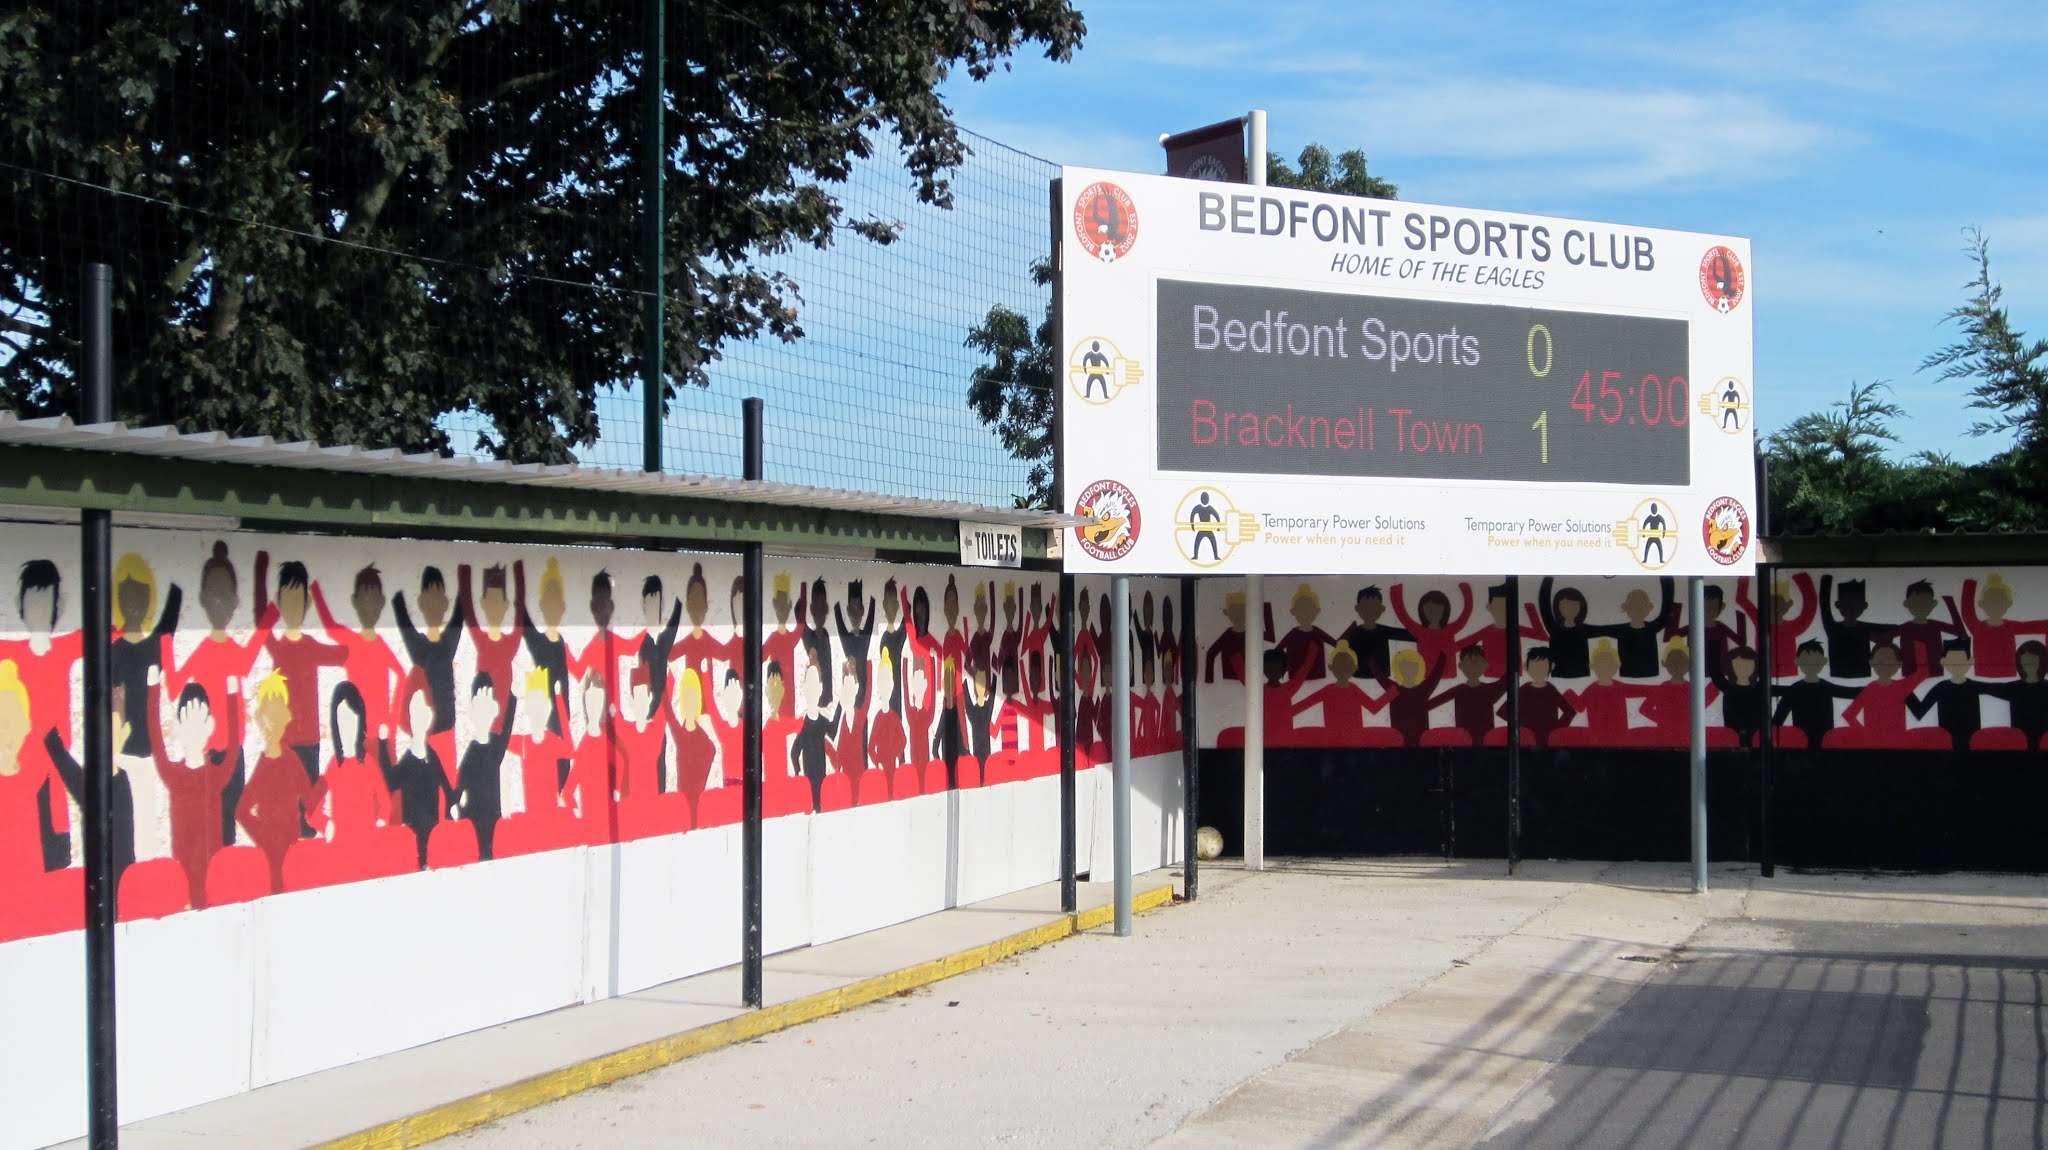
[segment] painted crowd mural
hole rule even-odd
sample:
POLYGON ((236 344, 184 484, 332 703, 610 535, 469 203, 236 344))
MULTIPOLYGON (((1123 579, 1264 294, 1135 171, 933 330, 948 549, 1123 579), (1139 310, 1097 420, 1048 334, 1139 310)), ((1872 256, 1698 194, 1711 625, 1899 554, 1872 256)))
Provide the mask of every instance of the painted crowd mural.
MULTIPOLYGON (((739 821, 744 683, 737 560, 725 557, 482 544, 442 544, 139 529, 117 532, 113 576, 114 837, 122 918, 156 917, 283 892, 731 824, 739 821)), ((771 557, 762 666, 766 816, 813 814, 1056 773, 1057 577, 771 557)), ((0 941, 79 928, 82 923, 80 677, 75 531, 63 527, 11 526, 14 586, 0 618, 0 892, 0 941)), ((1134 590, 1132 733, 1136 755, 1179 750, 1178 632, 1170 580, 1134 590)), ((1083 581, 1077 604, 1078 754, 1084 766, 1103 760, 1110 733, 1107 583, 1083 581)))
MULTIPOLYGON (((1273 747, 1468 747, 1506 744, 1508 627, 1519 629, 1524 665, 1519 689, 1524 743, 1538 747, 1683 747, 1689 741, 1690 651, 1682 582, 1666 578, 1524 579, 1519 613, 1511 610, 1505 583, 1432 579, 1265 579, 1267 601, 1252 613, 1239 580, 1206 583, 1196 609, 1201 646, 1201 738, 1204 746, 1242 746, 1244 632, 1256 626, 1265 740, 1273 747)), ((2048 570, 1973 571, 1945 568, 1779 572, 1761 604, 1753 579, 1709 580, 1705 590, 1708 743, 1717 748, 1755 747, 1767 722, 1783 749, 2042 751, 2048 716, 2048 570), (1761 667, 1759 619, 1768 608, 1772 667, 1761 667), (1765 714, 1764 674, 1772 676, 1770 714, 1765 714)))

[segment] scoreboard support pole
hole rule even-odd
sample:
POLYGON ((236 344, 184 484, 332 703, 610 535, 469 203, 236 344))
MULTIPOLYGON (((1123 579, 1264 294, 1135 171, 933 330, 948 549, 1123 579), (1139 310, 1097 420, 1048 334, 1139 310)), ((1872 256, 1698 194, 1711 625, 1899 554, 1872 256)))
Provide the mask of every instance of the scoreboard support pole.
POLYGON ((1112 577, 1111 659, 1112 753, 1114 776, 1113 804, 1114 932, 1119 938, 1132 935, 1132 769, 1130 749, 1131 725, 1131 628, 1129 576, 1112 577))
POLYGON ((1704 894, 1708 889, 1707 854, 1707 767, 1705 723, 1706 633, 1704 614, 1704 578, 1692 575, 1688 580, 1688 602, 1689 630, 1691 855, 1694 892, 1704 894))
POLYGON ((1262 654, 1253 635, 1264 616, 1263 580, 1261 574, 1248 574, 1246 578, 1242 674, 1245 714, 1243 725, 1244 792, 1243 797, 1243 857, 1246 870, 1264 870, 1264 752, 1262 654))

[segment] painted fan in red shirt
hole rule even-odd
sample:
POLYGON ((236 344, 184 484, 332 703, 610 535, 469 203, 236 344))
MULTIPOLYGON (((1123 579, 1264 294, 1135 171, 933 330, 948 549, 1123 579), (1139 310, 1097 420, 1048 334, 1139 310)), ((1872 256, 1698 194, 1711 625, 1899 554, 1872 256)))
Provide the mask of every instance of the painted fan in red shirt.
POLYGON ((1449 597, 1441 591, 1433 590, 1424 593, 1417 602, 1418 617, 1410 615, 1406 608, 1404 584, 1396 583, 1391 587, 1390 604, 1402 626, 1414 635, 1415 648, 1426 666, 1435 667, 1440 661, 1445 668, 1454 665, 1460 645, 1458 635, 1470 618, 1473 606, 1471 587, 1466 583, 1458 584, 1463 606, 1454 618, 1451 614, 1449 597))
MULTIPOLYGON (((181 664, 175 658, 175 634, 163 637, 162 667, 165 691, 175 698, 182 697, 186 685, 196 683, 204 690, 209 701, 225 699, 229 682, 247 677, 276 620, 275 608, 258 616, 255 629, 246 639, 235 640, 226 629, 239 603, 236 575, 224 541, 215 541, 210 558, 202 566, 198 601, 209 624, 209 632, 181 664)), ((259 552, 255 576, 259 586, 267 576, 267 556, 259 552)), ((216 733, 219 739, 226 735, 226 724, 220 724, 216 733)), ((216 741, 213 749, 227 749, 228 743, 216 741)))
POLYGON ((363 702, 365 728, 373 731, 393 726, 392 704, 398 685, 405 680, 406 670, 376 628, 386 603, 379 573, 374 565, 366 565, 356 574, 351 599, 359 624, 357 629, 344 628, 333 618, 317 581, 311 589, 315 609, 330 640, 344 651, 343 672, 348 682, 354 685, 363 702))
POLYGON ((1595 681, 1576 692, 1568 692, 1565 698, 1584 714, 1587 726, 1596 739, 1604 743, 1615 743, 1626 740, 1630 726, 1629 700, 1646 698, 1649 691, 1645 686, 1619 682, 1620 656, 1613 642, 1604 638, 1597 641, 1588 659, 1595 681))
MULTIPOLYGON (((290 722, 284 734, 284 745, 299 757, 310 781, 319 778, 321 729, 319 672, 322 667, 341 667, 346 663, 348 651, 339 645, 321 642, 302 631, 309 605, 309 577, 303 562, 287 561, 278 566, 276 613, 282 625, 281 632, 264 632, 264 648, 277 672, 281 674, 290 699, 290 722)), ((255 606, 259 617, 271 613, 264 582, 257 582, 255 606)), ((258 552, 257 566, 260 572, 268 563, 268 552, 258 552)))
MULTIPOLYGON (((1552 660, 1549 648, 1539 646, 1529 650, 1525 662, 1526 675, 1519 688, 1521 729, 1532 734, 1537 746, 1546 747, 1552 732, 1569 724, 1578 712, 1565 695, 1550 679, 1552 660)), ((1506 718, 1506 700, 1496 712, 1502 719, 1506 718)))
POLYGON ((332 750, 316 793, 314 810, 308 816, 311 826, 330 843, 351 848, 362 844, 378 829, 396 824, 392 794, 380 765, 371 759, 362 699, 354 685, 346 681, 336 686, 329 706, 329 728, 332 750))
POLYGON ((1373 697, 1355 677, 1359 660, 1347 642, 1340 640, 1332 649, 1327 663, 1332 680, 1312 689, 1305 684, 1293 701, 1288 717, 1291 725, 1312 708, 1321 707, 1322 723, 1320 728, 1294 728, 1299 732, 1319 731, 1319 741, 1334 746, 1356 745, 1362 737, 1366 715, 1380 712, 1393 698, 1391 691, 1373 697))
POLYGON ((614 705, 612 733, 619 764, 619 791, 623 800, 644 799, 661 793, 660 778, 668 725, 663 716, 668 709, 659 706, 650 694, 646 668, 634 668, 624 698, 614 705))
POLYGON ((1310 583, 1302 582, 1297 588, 1290 602, 1290 614, 1297 624, 1279 639, 1277 648, 1286 659, 1290 678, 1306 680, 1321 680, 1327 676, 1326 652, 1337 641, 1315 623, 1320 613, 1320 600, 1310 583))
MULTIPOLYGON (((724 640, 717 639, 705 627, 708 610, 708 587, 701 564, 695 564, 685 587, 684 608, 689 627, 674 643, 670 660, 698 673, 700 683, 711 683, 717 664, 727 664, 740 669, 743 678, 748 672, 741 665, 743 654, 743 639, 737 633, 724 640)), ((764 639, 764 659, 774 659, 779 648, 778 633, 764 639)), ((786 600, 786 579, 779 581, 782 597, 786 600)), ((734 613, 735 624, 739 623, 739 615, 734 613)))
POLYGON ((694 825, 699 800, 707 788, 718 747, 710 724, 706 722, 703 683, 695 670, 686 668, 679 677, 675 697, 679 713, 672 712, 666 717, 674 744, 677 773, 677 791, 684 796, 690 808, 694 825))
POLYGON ((1393 678, 1375 676, 1387 697, 1383 704, 1389 711, 1390 725, 1399 732, 1406 746, 1418 747, 1423 733, 1429 726, 1429 714, 1436 703, 1436 689, 1446 669, 1446 660, 1441 656, 1424 674, 1422 657, 1415 651, 1399 651, 1393 657, 1393 678))
MULTIPOLYGON (((458 566, 458 614, 464 621, 475 655, 477 672, 490 675, 498 705, 502 708, 515 680, 512 664, 525 643, 523 635, 518 629, 507 625, 511 615, 506 568, 500 564, 488 567, 483 571, 481 599, 472 596, 472 569, 467 563, 458 566)), ((529 713, 538 709, 550 724, 557 723, 555 708, 529 705, 529 713)))
POLYGON ((1985 583, 1980 596, 1978 582, 1973 578, 1963 581, 1960 619, 1971 641, 1976 675, 1981 678, 2004 679, 2018 676, 2016 653, 2020 638, 2029 635, 2048 637, 2048 620, 2020 621, 2005 617, 2015 601, 2013 591, 1999 573, 1993 573, 1985 583))
MULTIPOLYGON (((775 574, 770 605, 776 619, 776 625, 763 639, 763 666, 774 663, 787 675, 794 666, 796 649, 802 638, 802 632, 790 622, 794 602, 791 596, 791 577, 787 571, 775 574)), ((785 694, 772 717, 789 718, 795 711, 789 695, 785 694)), ((730 661, 736 664, 740 661, 735 656, 730 661)), ((728 778, 734 773, 728 770, 728 778)))
POLYGON ((609 693, 601 676, 594 675, 582 685, 584 725, 580 737, 575 737, 568 780, 561 793, 565 805, 574 811, 583 826, 583 842, 594 844, 618 841, 616 806, 619 773, 611 720, 605 703, 609 693))
MULTIPOLYGON (((1508 613, 1507 584, 1489 586, 1485 608, 1491 622, 1472 631, 1458 640, 1460 649, 1475 644, 1482 649, 1486 661, 1484 676, 1490 680, 1503 677, 1509 664, 1507 619, 1508 613)), ((1532 621, 1520 628, 1522 638, 1528 642, 1541 643, 1547 639, 1547 633, 1534 618, 1532 609, 1532 621)))
MULTIPOLYGON (((1665 645, 1662 663, 1667 675, 1665 680, 1643 688, 1643 701, 1639 709, 1642 716, 1653 724, 1654 733, 1650 736, 1658 745, 1683 746, 1689 744, 1691 709, 1690 655, 1685 639, 1673 639, 1665 645)), ((1705 703, 1709 706, 1719 698, 1720 689, 1711 682, 1705 685, 1705 703)))
MULTIPOLYGON (((42 851, 42 820, 37 797, 47 785, 54 800, 62 793, 47 747, 37 746, 38 754, 32 757, 27 752, 28 745, 41 742, 30 737, 32 729, 40 721, 20 668, 11 658, 0 658, 0 889, 8 890, 10 899, 40 879, 46 869, 42 851)), ((61 802, 51 802, 53 816, 61 802)))
MULTIPOLYGON (((19 753, 25 769, 41 778, 55 779, 54 766, 43 733, 54 730, 65 749, 73 747, 72 673, 83 652, 82 632, 54 633, 59 613, 61 578, 55 562, 38 558, 21 566, 17 607, 28 634, 25 639, 0 641, 0 658, 15 663, 17 681, 26 693, 25 712, 35 723, 19 753)), ((51 787, 49 809, 51 831, 62 834, 71 828, 62 786, 51 787)), ((30 825, 36 829, 25 841, 40 844, 40 816, 30 825)))
POLYGON ((1874 680, 1863 686, 1842 712, 1843 724, 1863 730, 1870 745, 1903 745, 1907 728, 1907 702, 1928 677, 1924 674, 1901 676, 1902 659, 1897 647, 1884 641, 1873 648, 1869 659, 1874 680))
POLYGON ((1453 708, 1453 725, 1467 732, 1476 746, 1483 743, 1486 733, 1494 727, 1496 719, 1496 707, 1506 694, 1508 684, 1504 678, 1489 681, 1484 678, 1487 664, 1485 649, 1475 642, 1463 648, 1459 653, 1460 682, 1438 692, 1431 701, 1432 708, 1449 701, 1453 708))
POLYGON ((960 600, 955 578, 949 574, 941 599, 943 617, 946 629, 938 645, 938 665, 943 676, 938 685, 943 697, 957 697, 966 680, 969 650, 968 634, 960 617, 960 600))
MULTIPOLYGON (((1817 615, 1819 600, 1812 577, 1806 571, 1793 574, 1791 585, 1775 581, 1771 589, 1772 650, 1773 678, 1788 678, 1801 675, 1797 662, 1797 650, 1802 636, 1817 615), (1802 601, 1796 614, 1792 597, 1795 588, 1802 601)), ((1750 598, 1746 582, 1738 582, 1738 606, 1748 612, 1752 618, 1761 617, 1756 605, 1750 598)))
POLYGON ((227 721, 216 725, 212 702, 201 682, 188 682, 180 691, 171 721, 161 719, 161 677, 152 679, 149 701, 149 725, 163 734, 151 743, 154 762, 169 798, 172 854, 187 874, 191 907, 205 907, 205 879, 210 860, 223 843, 223 793, 231 781, 240 777, 243 725, 239 679, 226 682, 220 708, 227 721), (166 744, 180 749, 183 761, 172 761, 166 750, 166 744), (215 742, 226 743, 227 750, 215 750, 215 742))
POLYGON ((292 717, 288 685, 281 672, 273 670, 258 684, 252 706, 252 718, 261 742, 261 751, 248 776, 237 806, 236 819, 269 861, 274 892, 284 890, 284 863, 290 848, 300 840, 309 815, 320 805, 314 783, 308 779, 296 753, 290 750, 284 742, 292 717))
POLYGON ((574 765, 576 750, 565 733, 570 729, 567 697, 558 685, 550 698, 550 676, 543 668, 533 668, 524 677, 522 720, 526 729, 512 740, 511 746, 520 763, 524 813, 537 819, 554 812, 566 810, 562 793, 574 765))

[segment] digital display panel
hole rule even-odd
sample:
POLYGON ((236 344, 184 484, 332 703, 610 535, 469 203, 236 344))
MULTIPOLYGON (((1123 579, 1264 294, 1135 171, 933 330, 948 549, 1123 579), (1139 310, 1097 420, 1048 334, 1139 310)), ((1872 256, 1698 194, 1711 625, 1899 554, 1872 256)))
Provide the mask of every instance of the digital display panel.
POLYGON ((1683 485, 1690 483, 1688 329, 1683 320, 1161 279, 1158 283, 1158 466, 1164 471, 1683 485))

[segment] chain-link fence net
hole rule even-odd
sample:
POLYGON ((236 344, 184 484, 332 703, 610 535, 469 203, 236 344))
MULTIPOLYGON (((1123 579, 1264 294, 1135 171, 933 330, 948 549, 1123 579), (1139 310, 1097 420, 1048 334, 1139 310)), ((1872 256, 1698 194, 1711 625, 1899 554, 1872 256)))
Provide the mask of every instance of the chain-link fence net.
MULTIPOLYGON (((116 275, 116 407, 121 419, 200 430, 640 468, 647 440, 639 375, 646 360, 642 69, 647 41, 643 0, 427 0, 405 5, 80 0, 0 11, 0 405, 26 415, 72 414, 82 265, 108 262, 116 275)), ((662 361, 671 388, 659 462, 673 472, 739 473, 741 398, 765 398, 769 479, 1003 505, 1025 488, 1024 469, 968 409, 967 388, 981 357, 965 340, 993 306, 1039 318, 1049 302, 1030 267, 1047 249, 1049 163, 967 132, 912 139, 832 72, 859 29, 824 29, 797 4, 670 4, 662 149, 666 162, 662 361)))

